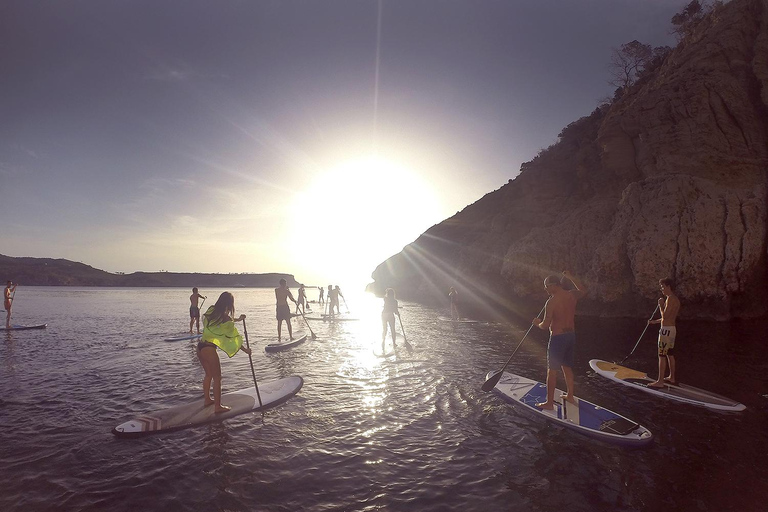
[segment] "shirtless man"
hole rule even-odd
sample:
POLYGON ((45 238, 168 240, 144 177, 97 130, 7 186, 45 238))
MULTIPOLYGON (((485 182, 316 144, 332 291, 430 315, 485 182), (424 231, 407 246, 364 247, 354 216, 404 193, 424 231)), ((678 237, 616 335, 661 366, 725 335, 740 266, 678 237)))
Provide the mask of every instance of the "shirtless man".
POLYGON ((544 284, 546 291, 551 295, 545 306, 544 319, 535 318, 531 323, 543 330, 550 329, 550 339, 547 352, 548 367, 547 374, 547 398, 545 402, 537 403, 536 406, 545 409, 554 409, 554 394, 557 383, 557 367, 562 368, 566 382, 567 393, 560 397, 573 403, 574 393, 573 369, 575 340, 574 319, 577 300, 585 295, 586 288, 579 280, 568 271, 564 271, 563 276, 572 282, 576 289, 568 291, 561 286, 561 277, 556 275, 550 275, 545 279, 544 284))
POLYGON ((190 301, 191 303, 189 312, 190 314, 190 320, 189 333, 193 335, 193 326, 196 322, 197 330, 197 334, 201 334, 200 327, 200 310, 198 300, 202 297, 204 301, 207 297, 203 296, 198 293, 198 288, 194 287, 190 296, 190 301))
POLYGON ((657 299, 662 318, 648 321, 649 324, 661 324, 658 339, 658 355, 659 361, 658 365, 659 371, 658 378, 654 383, 649 383, 647 387, 658 388, 663 388, 666 384, 677 385, 675 359, 673 354, 676 335, 676 318, 680 308, 680 302, 673 289, 675 284, 672 279, 667 278, 659 280, 660 290, 666 298, 657 299), (667 362, 669 363, 669 376, 665 378, 667 362))
POLYGON ((14 285, 12 281, 8 280, 5 287, 4 292, 4 308, 7 312, 6 319, 6 328, 9 329, 11 328, 10 319, 11 321, 11 311, 13 299, 13 296, 15 293, 16 288, 18 284, 14 285))
POLYGON ((329 312, 328 316, 334 317, 334 313, 335 301, 338 301, 338 295, 334 294, 334 290, 332 285, 328 285, 328 290, 326 296, 326 300, 329 307, 329 312))
POLYGON ((281 339, 281 334, 282 322, 285 321, 287 326, 290 340, 293 340, 292 334, 290 306, 288 305, 287 300, 288 299, 298 305, 297 301, 293 297, 288 287, 285 279, 280 279, 278 288, 275 288, 276 304, 277 331, 278 333, 278 343, 281 339))

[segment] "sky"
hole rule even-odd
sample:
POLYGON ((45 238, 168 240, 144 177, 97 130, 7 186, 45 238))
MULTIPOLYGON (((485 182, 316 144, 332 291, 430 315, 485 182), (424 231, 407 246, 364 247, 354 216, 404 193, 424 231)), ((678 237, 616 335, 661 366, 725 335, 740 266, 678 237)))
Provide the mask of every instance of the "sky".
POLYGON ((111 272, 157 271, 241 273, 285 272, 308 284, 366 282, 374 268, 428 229, 516 177, 521 164, 552 143, 565 125, 592 112, 612 91, 608 68, 612 49, 635 39, 654 46, 675 44, 669 19, 688 2, 675 0, 216 0, 70 0, 66 1, 6 0, 0 1, 0 255, 71 259, 111 272))

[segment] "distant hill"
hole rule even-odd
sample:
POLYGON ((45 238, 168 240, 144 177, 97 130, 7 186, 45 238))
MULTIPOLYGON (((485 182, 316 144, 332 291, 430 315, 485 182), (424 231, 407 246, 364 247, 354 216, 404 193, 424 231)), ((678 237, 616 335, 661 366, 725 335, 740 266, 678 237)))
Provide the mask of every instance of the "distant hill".
POLYGON ((300 285, 291 274, 274 273, 258 274, 222 274, 155 272, 138 272, 127 274, 115 274, 91 267, 85 264, 64 259, 21 257, 12 257, 0 255, 0 281, 3 285, 8 280, 31 286, 97 286, 122 287, 276 287, 280 278, 285 278, 290 288, 300 285))

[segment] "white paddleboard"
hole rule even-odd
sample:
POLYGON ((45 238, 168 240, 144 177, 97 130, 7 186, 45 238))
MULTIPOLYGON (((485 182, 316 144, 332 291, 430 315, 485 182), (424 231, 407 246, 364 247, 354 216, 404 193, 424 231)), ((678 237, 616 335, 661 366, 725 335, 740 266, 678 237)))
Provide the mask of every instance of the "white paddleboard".
POLYGON ((189 340, 196 340, 201 338, 203 334, 185 334, 180 336, 164 338, 163 341, 170 342, 189 340))
POLYGON ((441 321, 456 323, 473 324, 479 323, 481 322, 477 320, 467 319, 453 319, 449 317, 445 317, 441 316, 437 318, 441 321))
POLYGON ((265 346, 265 352, 275 352, 289 349, 303 343, 307 340, 307 334, 297 339, 283 343, 269 344, 265 346))
POLYGON ((642 390, 661 397, 722 411, 741 411, 746 408, 743 404, 717 394, 691 386, 683 384, 665 384, 663 388, 650 388, 646 385, 656 381, 645 373, 602 360, 594 359, 589 361, 591 368, 598 374, 616 382, 642 390))
POLYGON ((311 320, 331 322, 352 321, 358 321, 358 318, 353 318, 337 316, 328 316, 324 315, 323 317, 307 317, 307 320, 311 320))
POLYGON ((23 330, 42 329, 46 328, 48 324, 41 324, 37 325, 30 326, 18 325, 12 325, 9 329, 4 326, 0 327, 0 331, 10 331, 23 330))
MULTIPOLYGON (((535 415, 569 428, 591 437, 612 443, 629 446, 640 446, 650 443, 653 437, 652 433, 646 428, 616 413, 574 396, 574 404, 559 398, 563 391, 555 390, 555 407, 551 410, 540 409, 534 404, 546 401, 546 385, 505 371, 493 392, 514 406, 519 406, 535 415)), ((489 372, 486 379, 497 373, 489 372)))
POLYGON ((262 410, 274 407, 288 400, 298 392, 304 384, 301 376, 293 376, 277 380, 258 382, 258 388, 263 406, 259 405, 255 386, 222 395, 222 404, 232 408, 228 412, 216 414, 213 405, 205 407, 202 397, 195 401, 187 404, 149 413, 129 420, 113 428, 112 432, 115 436, 128 438, 137 437, 160 432, 167 432, 224 420, 246 412, 262 410))

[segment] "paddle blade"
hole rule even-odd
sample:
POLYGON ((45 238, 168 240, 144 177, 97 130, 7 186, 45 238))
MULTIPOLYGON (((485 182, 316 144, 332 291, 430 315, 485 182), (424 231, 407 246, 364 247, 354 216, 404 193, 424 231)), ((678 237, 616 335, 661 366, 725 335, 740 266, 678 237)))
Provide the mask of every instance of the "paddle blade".
POLYGON ((503 373, 502 371, 497 371, 487 379, 484 383, 481 388, 483 392, 488 392, 494 389, 496 385, 499 381, 503 373))

